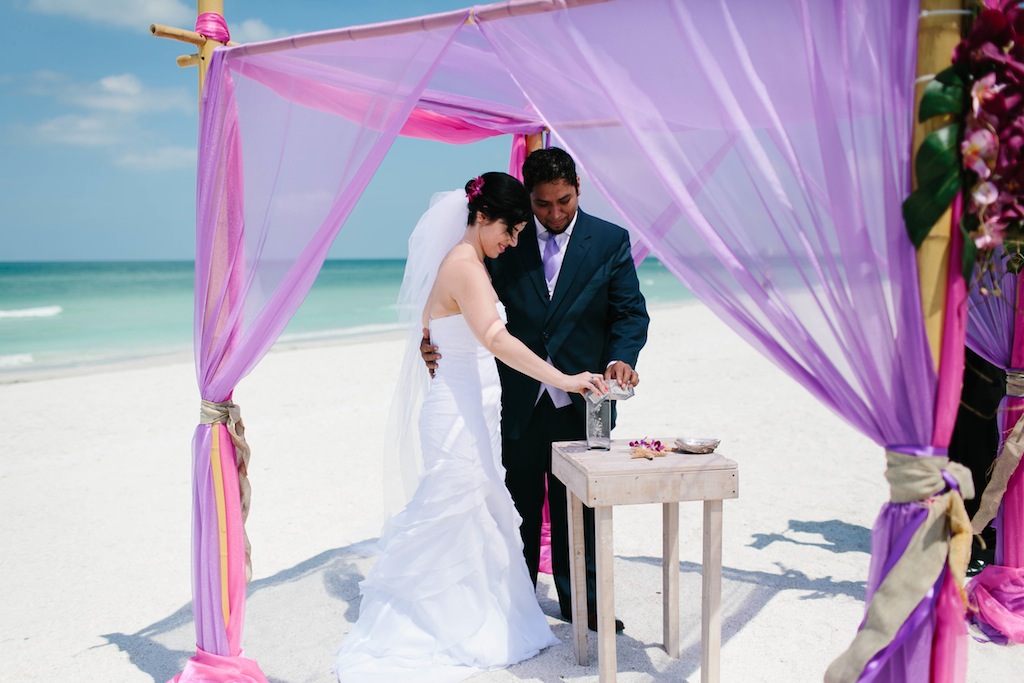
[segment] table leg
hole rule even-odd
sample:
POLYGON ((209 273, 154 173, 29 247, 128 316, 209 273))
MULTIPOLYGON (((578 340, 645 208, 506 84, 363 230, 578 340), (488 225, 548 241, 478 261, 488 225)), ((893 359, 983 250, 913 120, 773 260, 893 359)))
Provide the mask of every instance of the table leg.
POLYGON ((612 514, 612 506, 595 507, 596 568, 598 635, 598 666, 600 683, 613 683, 616 678, 616 634, 614 622, 613 545, 612 514))
POLYGON ((589 661, 589 654, 585 552, 585 544, 582 501, 567 487, 567 514, 570 563, 571 601, 573 620, 574 650, 578 664, 585 666, 589 661))
POLYGON ((718 683, 720 679, 721 614, 722 527, 722 500, 705 500, 704 505, 703 532, 702 584, 701 683, 718 683))
POLYGON ((663 640, 666 652, 671 658, 678 658, 680 654, 679 631, 680 604, 679 595, 679 505, 675 502, 663 504, 663 640))

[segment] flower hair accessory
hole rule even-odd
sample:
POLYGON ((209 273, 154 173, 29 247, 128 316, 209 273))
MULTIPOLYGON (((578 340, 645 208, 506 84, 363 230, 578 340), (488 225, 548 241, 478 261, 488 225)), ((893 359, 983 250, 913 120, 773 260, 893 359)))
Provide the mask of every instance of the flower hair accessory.
POLYGON ((478 197, 482 194, 484 183, 482 176, 478 176, 469 183, 469 188, 467 192, 467 198, 471 201, 478 197))

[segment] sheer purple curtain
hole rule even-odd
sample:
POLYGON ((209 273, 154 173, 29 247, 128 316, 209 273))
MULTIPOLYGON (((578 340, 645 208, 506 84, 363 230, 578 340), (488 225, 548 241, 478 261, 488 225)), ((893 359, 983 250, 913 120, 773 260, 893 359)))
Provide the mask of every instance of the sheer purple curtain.
MULTIPOLYGON (((242 523, 247 501, 239 499, 240 475, 244 489, 245 458, 237 407, 230 403, 232 390, 272 345, 311 287, 332 241, 408 117, 433 70, 438 54, 448 46, 461 23, 458 18, 437 29, 376 41, 375 81, 385 85, 347 102, 344 117, 328 113, 316 106, 316 93, 307 90, 306 65, 322 58, 316 45, 294 51, 292 58, 248 56, 245 48, 216 51, 210 65, 202 109, 199 155, 194 344, 203 415, 193 440, 193 606, 198 649, 178 681, 266 681, 255 662, 241 656, 247 563, 242 523), (272 62, 272 68, 259 69, 263 61, 272 62)), ((364 72, 365 46, 349 41, 332 47, 330 63, 319 77, 364 72)))
MULTIPOLYGON (((599 5, 481 25, 482 31, 546 122, 655 255, 726 322, 855 427, 888 449, 910 455, 943 455, 933 446, 936 377, 921 320, 915 253, 905 234, 899 206, 910 190, 910 143, 916 39, 917 3, 776 1, 770 3, 713 1, 694 4, 653 0, 599 5), (623 35, 643 35, 643 41, 622 41, 623 35)), ((945 577, 943 560, 920 570, 931 574, 916 603, 903 611, 900 631, 830 672, 830 680, 929 681, 935 602, 945 577)), ((869 600, 903 554, 907 537, 926 521, 919 504, 899 501, 882 509, 875 531, 869 600)))

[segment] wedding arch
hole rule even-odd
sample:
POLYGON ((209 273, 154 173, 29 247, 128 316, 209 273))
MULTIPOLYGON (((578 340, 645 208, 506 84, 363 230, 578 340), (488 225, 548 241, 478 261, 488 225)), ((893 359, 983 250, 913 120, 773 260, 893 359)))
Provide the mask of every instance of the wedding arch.
MULTIPOLYGON (((952 534, 948 520, 959 521, 970 478, 943 458, 955 417, 962 371, 964 282, 957 268, 921 266, 901 218, 901 204, 909 193, 919 3, 884 0, 815 1, 521 0, 394 22, 308 34, 212 51, 201 101, 195 283, 195 353, 204 414, 193 441, 193 604, 198 650, 177 680, 267 681, 256 663, 240 655, 247 576, 244 526, 246 452, 231 391, 269 349, 310 288, 332 242, 397 135, 463 143, 498 135, 513 135, 512 171, 519 169, 528 136, 547 130, 576 158, 582 171, 623 218, 637 245, 638 257, 650 252, 726 323, 853 426, 885 448, 893 494, 874 527, 866 618, 849 650, 828 669, 827 681, 962 681, 966 633, 951 536, 962 544, 963 525, 952 534), (937 301, 937 324, 926 325, 921 300, 938 290, 937 301)), ((226 26, 203 14, 204 35, 227 44, 226 26)))

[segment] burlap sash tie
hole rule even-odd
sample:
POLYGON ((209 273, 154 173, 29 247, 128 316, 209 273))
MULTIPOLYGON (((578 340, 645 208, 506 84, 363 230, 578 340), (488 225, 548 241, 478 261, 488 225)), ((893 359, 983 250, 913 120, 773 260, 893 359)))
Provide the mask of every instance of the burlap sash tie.
POLYGON ((247 468, 250 457, 250 449, 244 437, 244 425, 241 419, 239 406, 229 401, 216 404, 202 399, 201 404, 200 424, 220 423, 225 425, 235 448, 245 549, 246 583, 250 582, 252 577, 251 560, 251 545, 244 527, 249 511, 251 499, 251 487, 247 477, 247 468))
POLYGON ((862 626, 848 650, 831 664, 825 675, 825 683, 852 683, 857 681, 872 658, 892 643, 900 628, 935 584, 947 562, 963 595, 962 583, 970 556, 971 538, 970 523, 962 500, 974 496, 971 474, 967 468, 944 457, 919 457, 888 450, 886 477, 890 485, 892 503, 922 503, 928 510, 927 518, 915 532, 902 555, 884 579, 873 596, 862 626))
MULTIPOLYGON (((996 516, 1010 479, 1020 463, 1024 449, 1024 413, 1003 443, 1000 452, 994 462, 991 477, 983 492, 978 509, 971 521, 973 534, 980 534, 996 516)), ((1024 398, 1024 370, 1012 369, 1006 371, 1006 396, 1024 398)))

